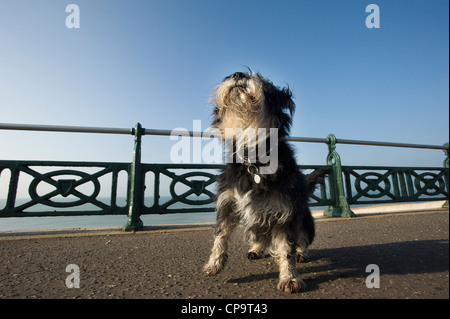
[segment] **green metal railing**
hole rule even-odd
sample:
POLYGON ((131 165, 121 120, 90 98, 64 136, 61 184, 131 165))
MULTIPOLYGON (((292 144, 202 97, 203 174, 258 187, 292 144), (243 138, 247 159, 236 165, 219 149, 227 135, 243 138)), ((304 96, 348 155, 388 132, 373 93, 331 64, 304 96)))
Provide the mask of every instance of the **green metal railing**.
MULTIPOLYGON (((9 130, 20 130, 120 134, 128 134, 134 136, 134 147, 132 163, 71 162, 51 161, 10 161, 0 160, 0 178, 7 179, 7 186, 6 194, 0 194, 0 217, 49 216, 127 214, 128 220, 124 227, 126 231, 141 229, 143 225, 140 216, 144 214, 158 214, 204 212, 214 212, 214 186, 218 174, 223 165, 201 164, 149 164, 141 163, 141 140, 143 135, 178 135, 175 131, 145 129, 138 123, 133 129, 10 124, 0 123, 0 129, 9 130), (24 176, 28 177, 27 189, 29 198, 25 200, 16 198, 24 176), (123 172, 126 176, 126 200, 119 199, 119 177, 123 172), (162 180, 167 182, 169 196, 162 196, 162 180), (104 198, 100 196, 102 189, 104 198)), ((290 137, 290 141, 299 142, 324 143, 328 145, 328 154, 325 165, 304 165, 298 166, 307 174, 326 167, 331 168, 331 172, 310 198, 310 206, 327 206, 324 215, 332 217, 355 217, 349 205, 438 200, 448 200, 448 172, 449 168, 448 143, 443 146, 365 141, 337 139, 331 134, 326 138, 290 137), (445 154, 444 167, 385 167, 363 166, 342 166, 340 157, 336 150, 337 143, 346 144, 432 149, 443 150, 445 154)), ((202 132, 188 132, 193 137, 202 136, 202 132)))

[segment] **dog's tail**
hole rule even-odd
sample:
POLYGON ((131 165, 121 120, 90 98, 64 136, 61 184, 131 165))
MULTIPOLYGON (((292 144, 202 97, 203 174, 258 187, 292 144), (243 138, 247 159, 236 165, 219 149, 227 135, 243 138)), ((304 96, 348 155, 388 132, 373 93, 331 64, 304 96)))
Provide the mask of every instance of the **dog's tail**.
POLYGON ((306 181, 309 192, 311 194, 315 191, 317 184, 322 183, 323 179, 327 174, 331 173, 331 168, 325 168, 321 169, 318 169, 313 172, 307 176, 306 181))

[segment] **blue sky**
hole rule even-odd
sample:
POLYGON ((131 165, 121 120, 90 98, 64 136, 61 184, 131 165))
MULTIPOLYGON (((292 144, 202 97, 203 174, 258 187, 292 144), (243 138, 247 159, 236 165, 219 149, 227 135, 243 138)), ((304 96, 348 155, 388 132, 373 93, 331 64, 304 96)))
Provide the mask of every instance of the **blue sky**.
MULTIPOLYGON (((364 1, 348 0, 318 1, 281 1, 163 0, 153 1, 95 0, 45 1, 1 0, 0 8, 0 122, 13 123, 117 127, 132 128, 138 121, 146 128, 163 129, 186 128, 192 130, 193 120, 202 120, 202 129, 209 127, 211 108, 207 100, 216 85, 226 76, 248 66, 280 86, 289 85, 294 94, 297 107, 291 135, 323 138, 332 133, 341 138, 441 145, 449 140, 449 4, 447 0, 418 1, 414 0, 364 1), (80 11, 80 29, 68 29, 65 24, 67 4, 78 4, 80 11), (380 29, 366 28, 366 5, 376 3, 380 9, 380 29)), ((130 136, 0 131, 0 159, 86 160, 91 161, 131 161, 133 140, 130 136)), ((337 145, 344 165, 441 166, 445 156, 442 151, 400 149, 337 145)), ((167 137, 144 136, 143 141, 143 162, 170 162, 170 148, 176 143, 167 137)), ((324 144, 295 144, 300 164, 325 164, 327 148, 324 144)))

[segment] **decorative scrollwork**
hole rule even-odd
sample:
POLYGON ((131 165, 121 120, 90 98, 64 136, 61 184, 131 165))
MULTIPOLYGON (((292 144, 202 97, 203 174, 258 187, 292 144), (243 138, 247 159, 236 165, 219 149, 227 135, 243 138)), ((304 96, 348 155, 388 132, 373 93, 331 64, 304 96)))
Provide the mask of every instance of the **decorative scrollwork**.
POLYGON ((30 184, 29 187, 29 193, 31 198, 35 201, 39 203, 53 207, 70 207, 82 205, 96 198, 100 191, 100 184, 98 179, 84 172, 72 170, 59 170, 56 171, 36 176, 30 184), (37 194, 37 187, 42 182, 44 182, 56 188, 56 189, 46 194, 41 196, 37 194), (77 187, 88 182, 92 182, 94 189, 90 195, 86 195, 76 190, 77 187), (73 195, 79 199, 75 201, 56 202, 50 199, 58 195, 65 197, 69 195, 73 195), (77 180, 71 179, 53 179, 53 177, 62 176, 68 176, 77 176, 82 178, 77 180))
POLYGON ((125 214, 127 207, 117 205, 118 201, 118 174, 123 171, 128 172, 129 167, 127 163, 70 162, 44 161, 0 161, 0 171, 6 168, 10 171, 9 187, 6 193, 6 206, 0 209, 0 216, 14 217, 19 216, 49 216, 72 215, 121 214, 125 214), (15 199, 19 188, 28 190, 27 196, 21 191, 21 198, 15 199), (105 186, 111 191, 100 196, 101 186, 105 186), (111 177, 112 184, 99 179, 107 175, 111 177), (55 170, 48 172, 48 168, 53 166, 55 170), (44 166, 47 172, 40 172, 44 166), (70 208, 81 206, 80 210, 70 208), (94 169, 94 173, 88 173, 94 169), (27 179, 31 176, 31 182, 27 179))
POLYGON ((439 175, 434 173, 427 172, 421 174, 417 176, 414 182, 415 186, 417 190, 420 194, 424 194, 430 196, 434 196, 445 193, 445 183, 443 178, 439 175))
POLYGON ((215 182, 215 175, 209 173, 203 172, 189 172, 191 173, 186 173, 173 178, 173 179, 170 185, 170 191, 172 198, 176 199, 181 202, 191 205, 200 205, 212 203, 214 199, 214 194, 210 191, 205 188, 215 182), (176 194, 175 187, 177 183, 182 183, 190 188, 182 194, 176 194), (199 196, 203 194, 210 198, 203 200, 192 200, 187 197, 193 194, 199 196), (200 176, 207 177, 207 180, 201 180, 195 179, 191 180, 188 178, 194 177, 198 177, 200 176))
POLYGON ((358 193, 365 197, 372 198, 379 198, 389 194, 391 189, 391 184, 387 176, 379 173, 373 172, 368 172, 363 174, 356 178, 355 183, 355 187, 358 193), (363 188, 361 187, 361 183, 365 183, 367 187, 363 188), (374 194, 368 192, 372 192, 378 192, 374 194), (370 178, 371 176, 375 176, 375 178, 370 178), (381 183, 384 183, 384 186, 381 186, 381 183))
POLYGON ((383 168, 375 167, 351 167, 345 166, 343 170, 345 177, 345 185, 348 202, 352 204, 370 204, 375 203, 402 202, 420 201, 427 200, 432 197, 438 200, 448 198, 448 180, 446 180, 448 172, 448 168, 427 168, 421 169, 394 167, 383 168), (355 178, 354 182, 351 181, 351 175, 355 178), (361 170, 365 171, 362 174, 357 172, 361 170))

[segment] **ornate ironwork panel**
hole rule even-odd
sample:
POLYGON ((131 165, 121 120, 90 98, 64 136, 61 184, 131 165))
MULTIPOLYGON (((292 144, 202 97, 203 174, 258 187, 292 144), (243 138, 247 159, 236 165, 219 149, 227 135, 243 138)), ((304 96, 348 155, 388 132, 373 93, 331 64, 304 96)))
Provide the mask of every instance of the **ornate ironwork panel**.
MULTIPOLYGON (((181 164, 143 164, 142 166, 145 177, 145 187, 151 189, 145 197, 144 201, 151 201, 143 204, 142 214, 155 214, 178 213, 201 212, 215 212, 215 182, 223 165, 181 164)), ((311 197, 310 206, 320 206, 329 205, 333 203, 329 193, 329 188, 323 180, 311 197)), ((306 174, 309 174, 325 166, 315 166, 299 166, 306 174)))
POLYGON ((213 212, 215 209, 215 182, 220 170, 223 166, 219 165, 185 164, 143 164, 142 166, 145 179, 146 194, 142 214, 155 214, 178 213, 201 212, 213 212))
MULTIPOLYGON (((0 217, 43 216, 78 215, 126 214, 127 209, 127 196, 126 191, 123 197, 118 198, 118 177, 120 172, 125 172, 127 177, 130 164, 124 163, 61 162, 33 161, 0 161, 0 178, 6 181, 7 186, 0 196, 4 201, 0 208, 0 217), (24 196, 25 190, 28 196, 24 196)), ((127 186, 127 180, 125 180, 125 190, 127 186)))
POLYGON ((349 204, 368 204, 379 203, 402 202, 426 201, 433 200, 443 200, 448 199, 448 168, 414 168, 392 167, 376 167, 360 166, 356 167, 346 166, 342 166, 342 170, 344 177, 344 181, 345 195, 349 204))

